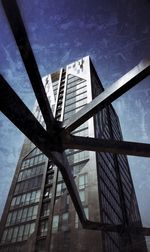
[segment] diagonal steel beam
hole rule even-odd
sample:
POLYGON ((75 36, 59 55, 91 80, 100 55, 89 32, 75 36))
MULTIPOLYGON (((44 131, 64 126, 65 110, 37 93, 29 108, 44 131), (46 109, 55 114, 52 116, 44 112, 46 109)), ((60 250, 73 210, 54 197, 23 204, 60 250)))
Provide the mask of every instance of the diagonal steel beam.
POLYGON ((117 225, 113 224, 101 223, 94 222, 87 219, 85 215, 84 211, 79 195, 72 173, 67 160, 66 155, 58 152, 54 152, 55 147, 57 149, 56 145, 60 147, 60 140, 58 145, 56 141, 56 135, 55 139, 46 132, 30 111, 21 100, 4 79, 1 75, 0 78, 0 109, 15 125, 18 128, 50 159, 57 165, 62 174, 63 178, 76 210, 83 228, 87 229, 104 231, 115 232, 131 232, 137 234, 141 234, 141 232, 146 233, 146 235, 150 235, 150 228, 129 227, 125 227, 121 224, 117 225))
POLYGON ((58 153, 53 151, 62 151, 61 144, 61 138, 57 140, 57 136, 51 133, 51 134, 44 130, 44 129, 34 116, 18 96, 8 84, 0 74, 0 109, 4 115, 8 117, 10 121, 14 123, 16 127, 40 149, 48 158, 53 160, 53 161, 59 168, 61 172, 73 202, 78 213, 80 219, 82 223, 86 222, 86 218, 75 182, 65 154, 58 153))
POLYGON ((0 109, 4 115, 8 117, 11 122, 28 138, 50 159, 57 165, 61 172, 71 197, 82 224, 86 222, 86 218, 75 182, 65 154, 58 153, 53 151, 62 151, 61 144, 61 139, 56 140, 57 136, 51 133, 51 134, 44 130, 44 129, 34 116, 18 96, 8 84, 0 74, 0 109))
POLYGON ((22 101, 1 75, 0 76, 0 109, 9 119, 9 120, 13 122, 18 129, 22 132, 36 145, 40 146, 40 149, 47 148, 45 147, 49 146, 50 150, 55 151, 53 150, 61 151, 62 149, 60 140, 57 140, 56 136, 53 134, 47 133, 38 121, 22 101))
POLYGON ((135 67, 117 81, 99 95, 95 98, 88 104, 82 109, 65 122, 63 124, 64 129, 61 134, 67 133, 72 131, 76 128, 78 127, 91 117, 95 115, 98 111, 102 109, 109 104, 115 100, 145 78, 149 75, 150 75, 150 61, 148 60, 143 60, 135 67))
POLYGON ((48 100, 43 84, 41 78, 35 58, 31 47, 23 21, 17 4, 16 0, 2 0, 2 3, 7 17, 14 36, 19 50, 24 64, 30 80, 36 97, 38 102, 45 122, 48 130, 50 131, 54 131, 57 127, 58 129, 58 124, 55 120, 52 113, 48 100))
MULTIPOLYGON (((71 172, 65 155, 57 152, 50 152, 56 148, 56 138, 55 140, 45 131, 32 114, 15 93, 6 83, 4 79, 1 76, 1 94, 3 98, 0 103, 2 112, 36 145, 47 157, 53 160, 60 170, 62 174, 75 207, 78 214, 81 222, 84 228, 91 229, 96 229, 105 231, 120 232, 122 228, 122 225, 114 225, 98 223, 92 222, 87 220, 84 212, 74 180, 71 172), (24 123, 28 123, 28 126, 31 125, 38 137, 34 138, 29 131, 29 127, 25 127, 24 123), (13 108, 12 104, 17 105, 19 104, 19 110, 13 108), (21 107, 22 113, 19 112, 21 107), (48 142, 45 142, 47 138, 48 142), (22 117, 25 116, 25 119, 22 117)), ((33 53, 26 32, 17 4, 15 0, 10 1, 6 0, 2 0, 5 11, 8 19, 19 49, 28 74, 36 96, 42 113, 49 132, 52 131, 56 133, 58 128, 59 128, 58 124, 53 117, 43 85, 33 53), (12 18, 12 12, 13 11, 14 15, 12 18)), ((147 232, 148 236, 150 228, 140 228, 139 231, 143 230, 147 232)), ((84 121, 91 117, 92 115, 88 116, 84 114, 84 121)), ((137 227, 134 228, 136 229, 131 232, 137 232, 137 227)), ((121 94, 117 96, 117 94, 115 99, 123 93, 121 91, 121 94)), ((127 227, 127 229, 131 229, 131 227, 127 227)), ((142 78, 141 79, 136 82, 139 82, 142 78)), ((113 94, 114 98, 116 96, 113 94)), ((93 109, 93 113, 95 113, 93 109)), ((123 91, 126 92, 127 90, 123 91)))
POLYGON ((63 137, 62 145, 63 149, 68 149, 66 148, 72 149, 76 149, 93 151, 100 152, 109 152, 119 154, 129 155, 146 157, 150 157, 150 144, 141 143, 122 141, 112 140, 91 138, 89 137, 82 137, 70 135, 68 135, 63 137))

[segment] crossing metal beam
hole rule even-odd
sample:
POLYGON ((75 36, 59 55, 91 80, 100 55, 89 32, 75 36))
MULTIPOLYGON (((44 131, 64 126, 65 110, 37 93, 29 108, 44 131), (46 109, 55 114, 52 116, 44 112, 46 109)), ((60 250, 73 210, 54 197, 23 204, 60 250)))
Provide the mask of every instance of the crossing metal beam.
POLYGON ((91 117, 108 105, 133 87, 145 78, 150 75, 150 61, 148 60, 143 60, 136 66, 126 74, 99 95, 95 98, 88 104, 84 106, 81 110, 73 115, 65 122, 63 124, 64 129, 62 133, 63 134, 67 132, 71 132, 72 131, 78 127, 91 117))
POLYGON ((58 138, 54 137, 56 136, 51 132, 48 133, 42 126, 31 112, 15 92, 9 85, 4 78, 0 74, 0 109, 9 120, 28 138, 37 146, 37 145, 41 148, 39 149, 47 148, 48 145, 51 151, 62 151, 61 144, 61 143, 58 138))
POLYGON ((29 41, 25 27, 18 7, 16 0, 2 0, 2 3, 7 17, 12 31, 21 56, 25 67, 29 77, 31 83, 41 111, 48 130, 49 131, 55 131, 55 130, 58 126, 53 116, 49 103, 44 87, 42 81, 38 68, 32 49, 29 41))
POLYGON ((86 150, 100 152, 108 152, 116 154, 120 154, 136 156, 150 157, 150 144, 140 143, 123 141, 119 141, 110 139, 111 140, 105 139, 99 139, 88 137, 82 137, 70 135, 65 136, 65 134, 63 138, 62 145, 63 149, 73 149, 86 150))
POLYGON ((27 72, 37 99, 44 119, 47 127, 47 131, 43 128, 34 116, 8 84, 2 76, 0 76, 0 109, 36 146, 50 159, 56 164, 61 172, 74 205, 79 217, 80 221, 85 229, 99 230, 103 231, 120 232, 124 231, 136 234, 150 235, 150 228, 146 228, 129 226, 126 227, 121 224, 120 225, 92 222, 86 218, 76 185, 70 168, 65 153, 63 153, 63 148, 74 148, 85 149, 95 151, 100 151, 134 155, 149 156, 149 145, 136 143, 111 141, 70 136, 68 133, 75 129, 100 110, 123 94, 149 75, 150 73, 150 61, 143 61, 111 86, 86 106, 60 127, 60 124, 54 119, 42 81, 32 49, 23 22, 16 0, 2 0, 3 5, 11 28, 27 72))

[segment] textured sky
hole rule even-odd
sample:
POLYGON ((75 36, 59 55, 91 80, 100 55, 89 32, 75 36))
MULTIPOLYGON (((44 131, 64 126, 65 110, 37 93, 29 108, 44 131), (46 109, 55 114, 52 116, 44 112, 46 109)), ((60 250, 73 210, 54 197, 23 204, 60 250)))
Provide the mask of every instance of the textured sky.
MULTIPOLYGON (((138 64, 141 59, 150 57, 150 1, 146 0, 77 0, 50 0, 20 0, 18 2, 34 53, 42 76, 54 71, 86 55, 90 55, 100 78, 105 88, 106 88, 136 65, 138 64)), ((150 78, 147 78, 127 93, 118 99, 113 104, 119 116, 123 132, 124 139, 130 141, 150 143, 150 78)), ((0 72, 6 79, 31 110, 34 103, 35 99, 29 80, 19 54, 2 7, 0 2, 0 72)), ((0 214, 2 212, 15 169, 20 150, 24 137, 3 114, 0 114, 0 214)), ((143 223, 146 226, 150 226, 150 214, 149 209, 150 203, 150 158, 145 158, 129 157, 130 165, 136 192, 143 223)))

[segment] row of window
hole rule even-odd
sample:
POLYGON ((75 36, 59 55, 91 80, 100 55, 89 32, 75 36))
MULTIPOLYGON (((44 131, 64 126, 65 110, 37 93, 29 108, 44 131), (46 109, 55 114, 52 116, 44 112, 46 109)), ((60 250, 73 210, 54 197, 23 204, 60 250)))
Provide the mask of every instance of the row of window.
POLYGON ((69 118, 75 113, 77 112, 85 106, 80 106, 82 107, 77 108, 74 110, 69 111, 65 113, 64 117, 64 121, 65 120, 69 118))
POLYGON ((70 99, 66 99, 65 106, 67 106, 73 103, 75 103, 86 98, 87 98, 87 92, 83 92, 83 93, 78 95, 78 96, 73 97, 70 99))
POLYGON ((43 173, 44 168, 45 164, 41 164, 33 167, 20 172, 19 174, 18 181, 23 181, 21 180, 27 179, 31 177, 36 176, 43 173))
POLYGON ((35 190, 37 191, 34 191, 24 194, 17 196, 12 199, 11 205, 11 209, 16 208, 14 207, 19 207, 27 205, 34 203, 39 202, 40 196, 40 190, 35 190))
POLYGON ((4 230, 3 235, 1 241, 3 243, 10 243, 17 242, 25 240, 27 240, 30 235, 34 232, 35 228, 35 223, 28 223, 28 224, 17 226, 10 228, 4 230))
POLYGON ((57 184, 56 196, 60 196, 66 189, 66 185, 65 182, 62 182, 57 184))
POLYGON ((81 100, 85 98, 86 96, 87 98, 87 91, 84 91, 79 93, 78 91, 78 94, 74 94, 68 97, 67 95, 66 100, 66 106, 69 104, 67 103, 71 104, 69 103, 78 102, 76 101, 81 100), (71 98, 71 102, 70 100, 71 98))
POLYGON ((84 80, 78 77, 79 76, 68 75, 67 84, 70 85, 76 83, 76 85, 79 81, 80 82, 84 80))
POLYGON ((84 169, 87 163, 87 161, 84 161, 78 164, 76 164, 72 166, 73 174, 76 175, 78 174, 82 171, 83 167, 84 169))
POLYGON ((57 87, 59 82, 59 78, 58 80, 52 81, 52 84, 53 88, 57 87))
POLYGON ((73 77, 72 79, 68 79, 67 84, 67 88, 71 88, 70 87, 79 85, 81 82, 86 82, 86 80, 84 79, 79 78, 73 81, 73 77))
POLYGON ((75 91, 84 87, 86 87, 86 83, 84 82, 79 83, 81 84, 70 86, 72 87, 67 87, 67 94, 74 92, 77 92, 75 91))
POLYGON ((87 102, 87 98, 83 98, 85 99, 80 100, 75 103, 69 104, 69 105, 65 107, 65 113, 69 111, 73 110, 78 107, 85 105, 87 102))
POLYGON ((75 107, 70 110, 65 111, 65 113, 64 114, 68 116, 69 114, 71 116, 72 115, 78 111, 82 108, 83 108, 85 104, 84 103, 82 104, 81 102, 80 106, 73 106, 75 107))
MULTIPOLYGON (((63 231, 67 231, 69 227, 68 224, 69 224, 68 219, 69 221, 69 214, 70 213, 67 212, 63 213, 60 217, 59 215, 55 215, 53 216, 52 229, 52 233, 55 233, 59 231, 59 230, 63 231)), ((40 221, 39 232, 38 231, 39 235, 40 236, 45 236, 47 235, 48 227, 48 221, 47 219, 40 221)), ((78 228, 79 226, 79 221, 77 213, 75 216, 75 228, 78 228)), ((87 218, 89 218, 89 212, 87 207, 85 207, 84 210, 87 218)))
POLYGON ((34 165, 36 165, 45 161, 46 160, 46 156, 42 154, 39 155, 28 159, 27 159, 22 162, 21 170, 22 169, 24 169, 34 165))
POLYGON ((70 165, 74 164, 75 163, 80 162, 89 158, 89 152, 87 151, 80 151, 82 152, 78 152, 74 154, 70 155, 67 157, 70 165))
POLYGON ((22 181, 18 183, 17 184, 15 190, 15 192, 13 193, 17 194, 32 190, 33 189, 39 187, 40 187, 42 181, 42 177, 41 175, 36 177, 35 177, 28 180, 22 181))
MULTIPOLYGON (((83 173, 85 174, 80 174, 78 177, 78 182, 79 194, 82 202, 85 202, 85 190, 83 190, 87 187, 88 183, 88 178, 87 173, 83 173)), ((60 196, 66 189, 66 183, 65 185, 64 181, 62 181, 57 184, 56 196, 60 196)))
POLYGON ((70 99, 76 96, 80 95, 85 92, 87 91, 87 87, 85 87, 87 86, 83 87, 73 92, 66 95, 66 99, 70 99))
POLYGON ((23 222, 32 220, 36 218, 37 216, 38 209, 38 205, 34 205, 36 206, 25 207, 27 208, 22 208, 18 210, 10 212, 8 215, 7 219, 6 226, 13 225, 13 224, 23 222))

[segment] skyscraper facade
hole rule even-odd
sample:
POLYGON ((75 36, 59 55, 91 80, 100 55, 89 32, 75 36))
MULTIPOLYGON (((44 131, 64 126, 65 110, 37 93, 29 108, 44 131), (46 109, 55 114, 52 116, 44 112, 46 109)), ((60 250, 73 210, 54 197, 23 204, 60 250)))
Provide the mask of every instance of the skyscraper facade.
MULTIPOLYGON (((17 252, 21 251, 42 252, 50 251, 55 252, 82 252, 86 251, 99 252, 140 251, 147 252, 144 236, 141 236, 135 237, 129 232, 115 233, 117 232, 105 232, 89 230, 84 230, 81 225, 61 174, 55 164, 44 155, 27 139, 25 139, 17 166, 1 221, 0 234, 1 239, 0 246, 0 251, 8 252, 13 251, 17 252)), ((97 153, 88 151, 72 150, 69 149, 65 151, 72 171, 87 218, 93 221, 112 224, 122 224, 123 227, 129 226, 142 226, 135 193, 127 158, 125 155, 106 153, 97 153)), ((53 114, 58 121, 65 121, 82 108, 104 90, 92 63, 89 57, 85 57, 72 63, 52 74, 49 74, 43 78, 43 82, 53 114)), ((73 135, 109 139, 122 140, 122 135, 118 117, 112 105, 109 105, 86 122, 72 132, 73 135)), ((46 126, 38 105, 36 102, 33 113, 44 128, 46 126)))

